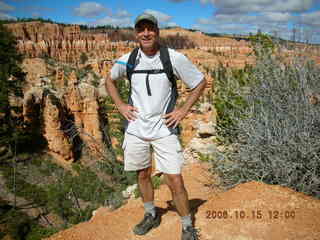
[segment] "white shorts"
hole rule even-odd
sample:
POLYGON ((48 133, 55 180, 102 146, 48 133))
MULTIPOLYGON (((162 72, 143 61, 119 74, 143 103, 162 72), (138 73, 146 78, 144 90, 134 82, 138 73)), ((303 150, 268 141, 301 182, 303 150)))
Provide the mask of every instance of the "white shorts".
POLYGON ((125 135, 122 147, 124 151, 124 159, 125 171, 135 171, 147 168, 151 166, 151 158, 150 147, 152 146, 155 155, 155 159, 156 169, 161 172, 169 174, 181 174, 181 169, 184 161, 181 144, 176 134, 172 134, 166 137, 161 138, 154 140, 145 140, 137 137, 131 134, 125 133, 125 135))

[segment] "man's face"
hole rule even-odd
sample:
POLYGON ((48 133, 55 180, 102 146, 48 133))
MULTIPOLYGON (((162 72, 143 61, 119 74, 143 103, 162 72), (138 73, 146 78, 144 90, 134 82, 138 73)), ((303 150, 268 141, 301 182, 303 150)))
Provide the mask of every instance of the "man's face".
POLYGON ((151 49, 156 48, 159 38, 159 30, 152 22, 143 20, 142 21, 138 23, 135 29, 136 33, 136 37, 142 49, 151 49))

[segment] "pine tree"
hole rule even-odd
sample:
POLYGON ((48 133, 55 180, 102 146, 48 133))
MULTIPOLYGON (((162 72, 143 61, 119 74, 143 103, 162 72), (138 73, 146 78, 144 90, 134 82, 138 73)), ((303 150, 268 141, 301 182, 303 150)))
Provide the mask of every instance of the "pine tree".
POLYGON ((16 45, 17 43, 13 35, 7 30, 3 24, 0 24, 0 147, 8 147, 13 145, 26 137, 24 133, 22 125, 20 120, 11 113, 21 110, 10 106, 9 101, 9 96, 22 96, 22 84, 25 78, 25 74, 22 70, 20 66, 22 59, 22 55, 17 52, 16 45))

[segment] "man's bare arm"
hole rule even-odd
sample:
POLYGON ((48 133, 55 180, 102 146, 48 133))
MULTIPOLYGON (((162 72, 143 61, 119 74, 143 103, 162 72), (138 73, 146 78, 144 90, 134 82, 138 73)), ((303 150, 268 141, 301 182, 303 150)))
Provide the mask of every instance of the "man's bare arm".
POLYGON ((110 97, 111 97, 119 111, 128 121, 132 121, 136 119, 137 118, 135 112, 138 112, 138 109, 128 104, 124 103, 119 94, 119 92, 116 86, 115 81, 110 78, 110 76, 109 75, 106 79, 105 84, 106 89, 110 97))
POLYGON ((176 127, 182 119, 186 116, 193 105, 198 99, 202 94, 206 86, 207 82, 205 78, 198 84, 198 86, 191 91, 186 101, 181 108, 178 108, 171 112, 171 113, 164 115, 164 118, 166 118, 165 124, 169 127, 176 127))

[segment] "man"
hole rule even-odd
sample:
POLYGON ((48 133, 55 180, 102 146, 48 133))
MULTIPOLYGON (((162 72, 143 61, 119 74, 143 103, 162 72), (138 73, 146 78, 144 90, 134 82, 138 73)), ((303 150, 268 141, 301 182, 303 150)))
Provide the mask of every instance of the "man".
POLYGON ((202 73, 182 54, 172 49, 162 48, 159 44, 159 31, 157 19, 152 15, 144 13, 138 16, 135 21, 135 33, 140 47, 137 49, 133 65, 131 52, 121 57, 117 62, 128 64, 115 64, 111 70, 111 75, 106 81, 106 88, 120 112, 128 120, 123 144, 125 171, 137 171, 138 183, 145 209, 145 215, 142 221, 134 227, 133 232, 138 235, 143 235, 160 224, 160 217, 153 203, 154 199, 154 194, 151 179, 150 145, 154 151, 157 170, 163 173, 172 195, 173 200, 182 222, 182 240, 193 240, 198 239, 196 231, 193 227, 190 214, 188 196, 181 173, 183 158, 181 146, 177 134, 177 126, 187 114, 192 106, 202 93, 206 85, 206 81, 202 73), (182 107, 173 109, 175 98, 176 85, 168 73, 167 63, 172 67, 171 69, 175 76, 183 81, 192 90, 182 107), (120 97, 114 81, 122 78, 127 75, 131 84, 129 104, 124 103, 120 97), (167 59, 171 59, 164 64, 164 53, 168 53, 167 59))

